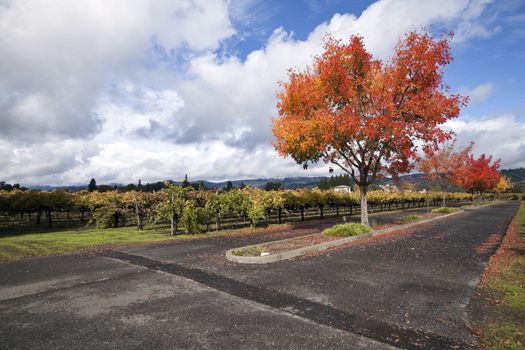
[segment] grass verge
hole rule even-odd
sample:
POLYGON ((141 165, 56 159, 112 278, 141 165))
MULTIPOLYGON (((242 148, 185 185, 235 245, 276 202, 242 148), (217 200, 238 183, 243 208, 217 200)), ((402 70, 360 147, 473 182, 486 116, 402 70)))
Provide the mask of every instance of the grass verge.
POLYGON ((431 210, 432 213, 439 214, 449 214, 461 211, 461 209, 457 208, 445 207, 442 207, 438 208, 431 210))
POLYGON ((409 223, 419 221, 423 219, 423 217, 419 215, 406 215, 402 217, 401 220, 402 223, 409 223))
POLYGON ((341 237, 352 236, 356 236, 368 233, 372 231, 370 227, 362 224, 354 223, 348 223, 346 224, 341 224, 335 225, 327 229, 322 232, 325 236, 334 236, 341 237))
POLYGON ((259 256, 262 254, 260 253, 268 252, 267 248, 263 246, 255 246, 251 247, 232 250, 231 252, 233 255, 240 256, 259 256))
POLYGON ((500 247, 489 263, 488 272, 482 284, 482 289, 485 294, 490 296, 490 303, 488 316, 481 326, 482 340, 483 347, 488 350, 505 349, 525 349, 525 326, 523 322, 525 313, 525 204, 522 202, 517 216, 500 247))
POLYGON ((288 224, 281 224, 257 229, 245 228, 198 234, 178 234, 174 236, 169 236, 169 226, 151 226, 142 231, 137 230, 136 227, 130 227, 103 229, 79 229, 27 234, 7 235, 0 236, 0 262, 16 260, 28 258, 85 252, 118 247, 152 243, 161 243, 204 238, 205 237, 233 235, 242 235, 262 233, 270 233, 282 230, 290 229, 294 226, 288 224))

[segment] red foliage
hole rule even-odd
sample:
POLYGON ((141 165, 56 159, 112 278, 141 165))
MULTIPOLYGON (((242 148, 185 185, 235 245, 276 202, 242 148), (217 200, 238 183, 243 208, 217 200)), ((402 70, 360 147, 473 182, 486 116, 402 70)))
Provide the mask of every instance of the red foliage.
POLYGON ((448 86, 443 83, 443 67, 453 60, 449 49, 450 35, 435 39, 426 34, 411 32, 396 47, 393 57, 387 63, 376 59, 365 49, 361 36, 353 36, 347 44, 328 37, 325 43, 323 54, 315 59, 312 67, 303 72, 289 71, 289 81, 282 84, 283 91, 278 94, 278 105, 279 117, 273 120, 273 131, 276 138, 275 147, 282 156, 290 156, 297 162, 306 166, 308 162, 322 161, 335 164, 350 174, 359 186, 366 199, 366 192, 369 181, 386 172, 394 176, 411 170, 411 160, 416 159, 417 143, 422 144, 424 149, 436 148, 438 143, 450 138, 450 133, 441 129, 440 125, 452 118, 456 118, 468 99, 458 95, 450 95, 448 86))
POLYGON ((492 189, 497 185, 500 179, 501 175, 498 170, 500 166, 500 160, 494 161, 492 164, 492 156, 487 157, 484 153, 477 160, 470 152, 470 147, 465 157, 458 160, 456 168, 451 178, 452 182, 469 192, 478 192, 482 193, 492 189))

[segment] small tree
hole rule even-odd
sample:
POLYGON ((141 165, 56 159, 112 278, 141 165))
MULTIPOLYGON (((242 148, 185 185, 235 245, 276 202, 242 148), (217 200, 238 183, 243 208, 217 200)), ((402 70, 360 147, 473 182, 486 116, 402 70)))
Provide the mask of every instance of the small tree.
POLYGON ((503 176, 501 176, 498 182, 493 189, 493 190, 496 194, 496 199, 499 199, 499 194, 500 194, 507 191, 512 185, 510 181, 507 177, 503 176))
POLYGON ((164 200, 157 205, 156 210, 158 219, 168 219, 171 223, 170 231, 171 237, 175 235, 177 231, 180 218, 182 217, 185 206, 188 199, 188 193, 190 188, 179 186, 166 182, 166 188, 164 191, 165 196, 164 200))
POLYGON ((190 187, 191 185, 192 184, 188 181, 188 177, 186 174, 182 183, 182 187, 190 187))
POLYGON ((451 178, 454 183, 472 194, 472 200, 476 192, 480 193, 482 201, 485 192, 494 188, 500 179, 501 175, 498 170, 500 165, 500 159, 492 163, 492 156, 487 157, 484 153, 480 157, 476 158, 470 153, 466 158, 456 164, 456 168, 451 178))
POLYGON ((323 54, 315 59, 313 67, 303 72, 290 71, 288 82, 282 84, 283 89, 278 95, 278 106, 279 117, 273 121, 273 132, 276 137, 275 146, 281 156, 290 156, 298 163, 307 168, 309 162, 323 161, 334 164, 350 175, 360 189, 361 198, 361 222, 368 225, 367 197, 368 187, 371 181, 384 173, 396 176, 411 169, 410 161, 416 158, 417 143, 422 144, 425 150, 450 138, 450 134, 439 128, 444 122, 459 115, 460 107, 467 103, 467 99, 459 95, 448 95, 448 89, 443 82, 443 67, 452 60, 449 48, 449 35, 436 40, 428 35, 411 32, 396 47, 393 57, 386 63, 372 58, 365 48, 361 37, 353 35, 347 45, 328 37, 325 43, 323 54))
POLYGON ((472 144, 458 152, 455 151, 455 141, 448 143, 443 143, 436 149, 428 149, 425 158, 419 161, 419 170, 425 174, 428 180, 438 183, 440 187, 442 196, 442 206, 446 207, 446 197, 445 193, 451 181, 451 179, 458 165, 464 161, 472 148, 472 144))
POLYGON ((94 178, 92 178, 89 183, 87 189, 90 192, 92 192, 97 190, 97 186, 96 182, 94 178))

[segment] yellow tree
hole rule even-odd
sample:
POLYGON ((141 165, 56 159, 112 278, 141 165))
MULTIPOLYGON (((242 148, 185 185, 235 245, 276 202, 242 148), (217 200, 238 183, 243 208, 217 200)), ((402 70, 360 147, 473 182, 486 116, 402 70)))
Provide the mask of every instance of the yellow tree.
POLYGON ((511 187, 511 183, 510 181, 507 177, 503 176, 501 176, 498 182, 494 188, 493 189, 493 190, 496 194, 496 198, 498 198, 500 194, 506 191, 511 187))

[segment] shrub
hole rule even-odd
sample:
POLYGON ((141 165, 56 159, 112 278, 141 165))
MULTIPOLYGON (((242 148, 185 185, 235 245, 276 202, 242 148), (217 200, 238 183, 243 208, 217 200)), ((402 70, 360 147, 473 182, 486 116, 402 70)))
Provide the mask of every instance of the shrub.
POLYGON ((355 236, 368 233, 372 231, 370 227, 366 225, 355 223, 349 223, 345 224, 341 224, 335 225, 329 228, 324 230, 323 233, 326 236, 337 236, 341 237, 350 236, 355 236))
POLYGON ((439 208, 434 209, 430 212, 438 214, 448 214, 458 212, 462 209, 456 208, 445 207, 441 207, 439 208))
POLYGON ((419 215, 406 215, 400 220, 404 223, 408 223, 418 221, 423 219, 423 217, 419 215))
POLYGON ((238 256, 258 256, 262 253, 268 251, 266 247, 262 246, 255 246, 246 248, 240 249, 238 249, 232 250, 232 254, 238 256))

